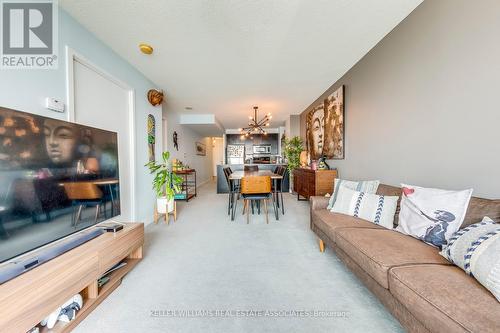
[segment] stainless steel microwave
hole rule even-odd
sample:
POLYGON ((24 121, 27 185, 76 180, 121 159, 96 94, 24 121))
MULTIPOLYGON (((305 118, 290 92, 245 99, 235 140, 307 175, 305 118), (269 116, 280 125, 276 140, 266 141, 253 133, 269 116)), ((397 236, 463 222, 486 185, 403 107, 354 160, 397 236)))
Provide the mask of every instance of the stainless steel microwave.
POLYGON ((271 145, 254 145, 253 148, 253 153, 256 154, 271 154, 271 145))

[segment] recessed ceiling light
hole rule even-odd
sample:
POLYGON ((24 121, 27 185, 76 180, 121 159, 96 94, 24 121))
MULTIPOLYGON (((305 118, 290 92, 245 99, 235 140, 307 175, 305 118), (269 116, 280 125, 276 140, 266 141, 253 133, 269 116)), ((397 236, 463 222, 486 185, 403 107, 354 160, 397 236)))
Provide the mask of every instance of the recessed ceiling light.
POLYGON ((152 46, 148 44, 142 43, 138 45, 141 52, 148 55, 152 54, 154 50, 152 46))
POLYGON ((186 110, 191 110, 194 108, 190 106, 186 106, 185 109, 186 110))

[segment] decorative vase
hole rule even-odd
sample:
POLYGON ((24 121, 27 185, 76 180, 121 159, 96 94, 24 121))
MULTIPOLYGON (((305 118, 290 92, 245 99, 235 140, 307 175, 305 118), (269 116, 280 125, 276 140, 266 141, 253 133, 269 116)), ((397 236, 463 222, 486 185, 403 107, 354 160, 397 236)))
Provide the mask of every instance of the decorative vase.
POLYGON ((157 209, 158 213, 163 214, 169 213, 173 211, 174 209, 174 198, 170 199, 170 200, 165 197, 160 197, 162 198, 157 198, 157 209))

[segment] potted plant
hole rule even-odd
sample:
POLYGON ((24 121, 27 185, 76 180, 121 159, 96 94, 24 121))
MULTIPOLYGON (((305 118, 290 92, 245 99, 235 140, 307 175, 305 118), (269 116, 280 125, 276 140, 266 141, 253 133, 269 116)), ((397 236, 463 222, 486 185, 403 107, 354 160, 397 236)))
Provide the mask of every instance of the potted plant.
POLYGON ((182 183, 182 178, 172 172, 169 166, 169 161, 170 153, 167 151, 162 153, 162 163, 157 163, 156 161, 152 161, 146 164, 149 169, 151 174, 154 174, 154 178, 152 184, 157 196, 157 209, 158 213, 164 214, 172 212, 174 209, 174 198, 175 194, 180 192, 180 186, 182 183))
POLYGON ((285 139, 284 150, 284 155, 287 160, 287 166, 289 173, 290 192, 294 191, 292 188, 293 182, 293 171, 300 166, 300 155, 303 150, 303 141, 298 135, 289 139, 285 139))

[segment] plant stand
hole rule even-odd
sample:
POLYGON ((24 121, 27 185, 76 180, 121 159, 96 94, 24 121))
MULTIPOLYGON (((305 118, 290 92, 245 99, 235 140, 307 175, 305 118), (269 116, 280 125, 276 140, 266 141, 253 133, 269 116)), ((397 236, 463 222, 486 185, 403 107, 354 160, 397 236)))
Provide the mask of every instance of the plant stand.
POLYGON ((168 212, 168 208, 166 209, 167 213, 158 213, 157 205, 155 202, 154 213, 154 223, 157 224, 158 224, 159 220, 163 217, 165 218, 165 223, 168 225, 170 221, 170 215, 172 215, 175 223, 177 216, 176 202, 174 200, 174 208, 172 212, 168 212))

